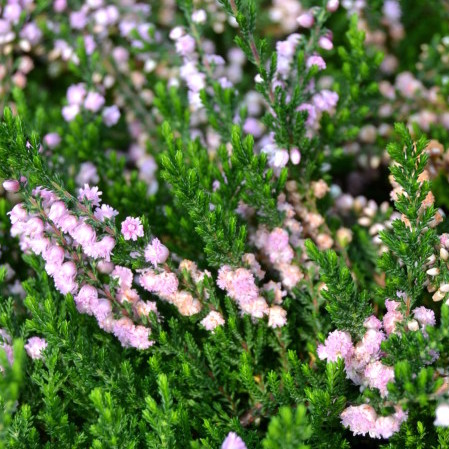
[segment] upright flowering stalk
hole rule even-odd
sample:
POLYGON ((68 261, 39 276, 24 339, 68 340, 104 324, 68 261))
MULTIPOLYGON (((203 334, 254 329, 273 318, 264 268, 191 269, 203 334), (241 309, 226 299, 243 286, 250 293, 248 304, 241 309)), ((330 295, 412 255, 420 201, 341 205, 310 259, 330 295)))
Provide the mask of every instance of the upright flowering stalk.
MULTIPOLYGON (((433 206, 434 200, 429 188, 425 173, 427 158, 425 151, 426 143, 423 138, 414 143, 405 127, 397 125, 397 131, 403 139, 403 144, 392 144, 389 148, 390 155, 401 164, 392 164, 395 206, 403 214, 394 221, 392 231, 382 231, 380 235, 388 250, 381 257, 381 267, 388 273, 395 272, 395 277, 387 281, 385 292, 394 292, 394 299, 385 299, 386 312, 381 323, 375 316, 366 317, 364 324, 366 331, 354 346, 350 332, 355 335, 357 330, 350 326, 351 318, 338 315, 339 304, 345 296, 355 289, 348 280, 337 286, 328 284, 327 298, 333 301, 328 308, 336 324, 347 331, 337 330, 329 334, 324 344, 318 347, 318 357, 332 363, 341 357, 344 361, 346 375, 352 382, 365 388, 377 389, 385 405, 390 405, 387 385, 395 381, 395 370, 391 363, 390 351, 394 352, 398 339, 416 338, 423 342, 422 337, 406 336, 406 333, 421 332, 424 338, 428 338, 427 330, 436 324, 434 312, 424 306, 414 307, 422 295, 426 279, 423 275, 422 265, 434 265, 436 257, 432 255, 436 238, 434 228, 437 223, 433 206), (412 248, 419 248, 416 254, 404 249, 404 241, 412 248), (419 244, 423 239, 430 245, 419 244)), ((346 407, 341 414, 342 423, 356 435, 368 434, 374 438, 388 438, 398 431, 402 422, 408 417, 397 404, 394 415, 380 416, 370 404, 346 407)), ((421 368, 436 361, 440 355, 433 349, 427 348, 421 352, 417 367, 421 368)), ((327 281, 332 279, 330 273, 335 267, 335 259, 319 257, 327 281)), ((426 273, 431 277, 438 277, 439 268, 429 268, 426 273)), ((314 259, 317 255, 313 247, 309 244, 310 254, 314 259)))

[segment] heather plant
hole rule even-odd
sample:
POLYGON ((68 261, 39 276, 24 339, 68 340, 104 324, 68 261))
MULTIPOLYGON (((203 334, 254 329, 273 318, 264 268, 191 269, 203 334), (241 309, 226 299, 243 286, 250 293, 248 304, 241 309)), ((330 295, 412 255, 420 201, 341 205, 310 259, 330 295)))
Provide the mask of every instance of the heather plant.
POLYGON ((449 206, 449 76, 449 9, 445 1, 356 1, 242 0, 83 1, 6 0, 0 6, 0 355, 0 448, 189 448, 194 449, 449 448, 449 232, 446 214, 449 206))

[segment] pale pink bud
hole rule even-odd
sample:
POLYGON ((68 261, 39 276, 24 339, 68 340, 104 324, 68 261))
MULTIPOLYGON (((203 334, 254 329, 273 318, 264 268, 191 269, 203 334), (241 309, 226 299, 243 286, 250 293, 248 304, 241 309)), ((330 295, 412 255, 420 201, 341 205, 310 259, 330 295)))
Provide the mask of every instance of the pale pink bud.
POLYGON ((7 180, 3 182, 3 187, 6 191, 11 192, 18 192, 20 189, 20 183, 16 180, 7 180))
POLYGON ((300 15, 297 19, 298 24, 302 27, 305 28, 310 28, 313 26, 314 22, 314 18, 312 14, 308 12, 300 15))
POLYGON ((293 165, 298 165, 300 162, 301 158, 301 154, 298 148, 292 148, 290 151, 290 159, 293 165))
POLYGON ((334 12, 338 9, 339 5, 339 0, 329 0, 327 3, 326 7, 327 11, 332 12, 334 12))
POLYGON ((333 44, 331 40, 328 37, 322 36, 319 40, 318 42, 319 46, 325 50, 332 50, 333 48, 333 44))

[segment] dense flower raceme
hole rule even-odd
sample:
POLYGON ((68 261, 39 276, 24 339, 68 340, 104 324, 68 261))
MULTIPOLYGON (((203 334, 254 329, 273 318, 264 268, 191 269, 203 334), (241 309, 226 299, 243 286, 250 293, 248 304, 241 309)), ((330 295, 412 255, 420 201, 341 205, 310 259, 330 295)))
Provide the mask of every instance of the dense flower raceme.
MULTIPOLYGON (((354 384, 379 390, 381 396, 387 401, 388 395, 387 384, 394 381, 394 368, 382 363, 381 343, 392 333, 399 332, 396 327, 404 321, 404 316, 399 310, 401 303, 397 301, 386 300, 387 312, 384 316, 382 322, 374 316, 367 318, 364 324, 367 330, 361 341, 354 345, 349 333, 337 330, 330 333, 324 344, 320 345, 317 350, 319 358, 334 362, 339 358, 344 359, 346 375, 354 384)), ((343 425, 350 428, 356 434, 369 435, 376 438, 388 438, 394 433, 398 431, 402 422, 406 419, 406 415, 401 408, 397 407, 396 413, 388 417, 378 417, 373 407, 368 405, 347 407, 341 415, 343 425)), ((425 335, 425 326, 435 326, 435 316, 433 311, 422 306, 413 310, 414 319, 410 319, 407 324, 408 331, 418 331, 421 324, 421 330, 425 335)), ((432 359, 438 358, 438 354, 430 353, 432 359)), ((402 298, 404 296, 402 292, 398 292, 398 296, 402 298)))
MULTIPOLYGON (((63 294, 73 294, 78 311, 95 317, 101 329, 114 334, 125 347, 130 346, 140 349, 147 349, 151 344, 149 327, 134 323, 141 317, 157 312, 156 303, 149 301, 144 301, 133 286, 133 282, 177 308, 181 315, 190 316, 199 314, 205 307, 211 309, 200 324, 210 332, 225 322, 221 314, 207 305, 207 292, 203 292, 203 298, 194 296, 188 289, 183 289, 176 273, 170 270, 165 263, 169 255, 168 249, 155 237, 142 249, 143 259, 153 267, 142 269, 137 274, 128 268, 112 264, 111 258, 116 242, 116 232, 113 227, 117 211, 105 204, 101 204, 101 190, 86 184, 79 191, 77 213, 71 212, 63 201, 52 191, 39 187, 33 190, 29 212, 24 203, 17 204, 10 213, 12 236, 19 237, 22 251, 42 256, 47 273, 53 278, 57 289, 63 294), (93 265, 101 273, 118 282, 115 289, 111 290, 107 282, 101 280, 88 265, 93 265), (131 304, 134 315, 129 317, 123 306, 125 302, 131 304)), ((232 269, 224 265, 219 271, 217 283, 239 306, 243 314, 247 314, 254 318, 268 317, 268 325, 273 328, 285 326, 287 313, 280 305, 285 294, 280 285, 271 281, 265 284, 261 290, 257 287, 253 273, 247 268, 232 269), (270 307, 265 298, 266 292, 274 292, 274 302, 270 307)), ((288 243, 288 233, 278 228, 269 235, 267 251, 271 251, 273 260, 283 260, 283 269, 292 274, 283 276, 283 282, 291 288, 301 279, 301 273, 297 267, 287 265, 292 261, 293 252, 288 243), (286 257, 280 254, 286 250, 286 257)), ((144 236, 144 229, 139 218, 127 217, 121 224, 121 233, 125 240, 136 240, 144 236)), ((186 271, 195 285, 203 281, 205 276, 212 278, 211 272, 199 270, 194 262, 184 260, 179 265, 179 272, 186 271)), ((253 254, 245 254, 241 264, 247 264, 260 280, 265 275, 253 254)))

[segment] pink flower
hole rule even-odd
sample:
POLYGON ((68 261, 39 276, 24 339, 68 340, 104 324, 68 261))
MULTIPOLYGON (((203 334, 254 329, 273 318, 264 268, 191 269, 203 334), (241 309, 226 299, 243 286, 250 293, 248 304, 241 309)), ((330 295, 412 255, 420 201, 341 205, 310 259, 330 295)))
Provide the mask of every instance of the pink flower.
POLYGON ((96 208, 94 212, 94 215, 98 220, 103 222, 106 219, 112 219, 119 214, 118 213, 118 212, 110 206, 102 203, 101 207, 96 208))
POLYGON ((67 91, 67 100, 70 106, 71 105, 76 105, 81 106, 83 102, 86 95, 86 88, 84 84, 83 83, 79 83, 69 86, 69 87, 67 91))
POLYGON ((94 184, 99 182, 99 178, 96 166, 91 162, 85 162, 80 165, 80 168, 78 174, 76 177, 76 184, 81 185, 92 183, 94 184))
POLYGON ((112 105, 112 106, 104 108, 102 113, 103 121, 104 122, 106 126, 110 127, 118 123, 119 120, 121 115, 120 111, 116 105, 112 105))
POLYGON ((434 312, 432 310, 428 309, 423 306, 416 308, 413 311, 414 316, 419 323, 423 326, 435 326, 436 323, 435 316, 434 312))
POLYGON ((66 216, 68 213, 67 207, 63 201, 58 201, 54 203, 53 203, 48 214, 49 218, 57 225, 59 225, 59 222, 61 218, 66 216))
POLYGON ((82 10, 78 11, 75 11, 70 14, 70 26, 74 29, 83 29, 87 24, 87 18, 86 13, 82 10))
POLYGON ((169 255, 169 251, 167 247, 161 243, 158 238, 154 238, 151 242, 145 249, 144 257, 146 261, 152 263, 156 268, 158 264, 164 263, 167 259, 169 255))
POLYGON ((97 299, 93 299, 90 303, 91 308, 91 312, 95 317, 99 323, 104 322, 105 319, 112 314, 112 307, 111 303, 108 299, 104 298, 99 298, 97 299))
POLYGON ((75 279, 77 272, 76 266, 73 262, 69 261, 61 265, 60 269, 55 272, 54 277, 55 285, 58 291, 64 295, 70 293, 74 294, 78 288, 77 282, 76 284, 75 279))
POLYGON ((293 265, 288 263, 279 263, 276 267, 280 272, 282 284, 288 289, 293 289, 304 276, 300 269, 297 265, 293 265))
POLYGON ((389 335, 395 332, 396 324, 402 322, 403 318, 403 315, 398 311, 390 311, 385 314, 383 318, 383 324, 386 334, 389 335))
POLYGON ((336 330, 329 334, 326 340, 324 345, 319 345, 317 350, 318 356, 321 360, 326 359, 329 361, 335 362, 338 358, 342 357, 343 359, 350 358, 354 350, 352 342, 351 337, 348 332, 344 332, 336 330))
POLYGON ((328 0, 326 7, 326 9, 330 12, 334 12, 338 9, 339 5, 339 0, 328 0))
POLYGON ((326 50, 332 50, 333 48, 333 44, 331 40, 327 37, 323 36, 319 39, 318 44, 321 48, 322 48, 326 50))
POLYGON ((317 112, 314 106, 308 103, 303 103, 298 107, 298 111, 306 111, 308 115, 307 116, 306 124, 309 126, 313 126, 317 118, 317 112))
POLYGON ((92 304, 96 302, 98 298, 98 294, 97 290, 92 286, 87 284, 82 286, 78 293, 74 298, 77 309, 80 313, 85 313, 89 315, 93 314, 92 308, 92 304))
POLYGON ((75 227, 71 233, 71 235, 75 241, 84 247, 84 246, 95 243, 96 238, 96 234, 94 229, 88 223, 82 222, 75 227))
POLYGON ((31 337, 27 342, 27 343, 24 347, 29 357, 33 359, 41 359, 42 357, 42 352, 47 346, 47 344, 46 340, 39 337, 31 337))
POLYGON ((339 98, 338 93, 328 90, 324 89, 313 96, 312 101, 317 110, 321 112, 329 112, 334 109, 338 102, 339 98))
POLYGON ((149 340, 150 330, 142 326, 135 326, 129 318, 123 317, 113 323, 113 328, 112 333, 118 338, 121 343, 123 347, 134 347, 138 349, 146 349, 151 346, 153 342, 149 340))
POLYGON ((358 406, 351 406, 345 409, 340 416, 344 427, 348 427, 352 431, 354 435, 365 435, 373 431, 376 423, 377 415, 373 407, 366 404, 358 406))
POLYGON ((195 39, 191 36, 186 34, 178 38, 175 45, 177 53, 178 53, 182 56, 188 56, 192 54, 194 52, 195 48, 195 39))
POLYGON ((112 277, 119 280, 119 287, 124 290, 131 288, 133 280, 133 275, 132 271, 128 268, 121 266, 117 265, 114 269, 111 274, 112 277))
POLYGON ((85 109, 86 109, 94 113, 99 111, 103 105, 104 105, 105 101, 104 97, 100 94, 96 92, 89 92, 86 97, 84 104, 85 109))
POLYGON ((307 12, 302 14, 297 18, 298 25, 299 24, 301 27, 306 28, 310 28, 313 26, 314 22, 314 18, 312 14, 307 12))
POLYGON ((175 274, 173 273, 164 272, 159 274, 156 273, 152 270, 147 270, 144 274, 140 276, 140 282, 143 288, 150 292, 155 293, 163 297, 167 297, 173 294, 177 291, 179 283, 177 278, 175 274))
POLYGON ((134 308, 134 309, 136 313, 139 317, 146 316, 150 315, 152 312, 156 314, 157 314, 157 307, 155 302, 149 301, 142 301, 140 300, 135 303, 134 308))
POLYGON ((43 139, 44 143, 51 149, 52 149, 56 147, 60 144, 61 140, 61 138, 58 133, 49 133, 45 135, 43 139))
POLYGON ((380 361, 376 361, 368 364, 365 369, 364 375, 368 383, 369 387, 379 389, 381 396, 385 397, 388 393, 387 389, 387 385, 389 382, 394 380, 394 368, 389 366, 383 365, 380 361))
POLYGON ((84 188, 80 188, 79 191, 78 199, 81 201, 86 200, 90 202, 95 206, 99 206, 100 202, 100 197, 102 193, 97 186, 91 187, 87 184, 84 184, 84 188))
POLYGON ((276 328, 284 326, 287 322, 287 311, 285 310, 281 307, 277 305, 273 305, 275 306, 270 307, 268 313, 268 326, 274 328, 276 328))
POLYGON ((17 203, 8 214, 10 217, 11 224, 14 224, 18 222, 21 222, 27 219, 28 215, 23 203, 17 203))
POLYGON ((58 225, 60 229, 64 232, 69 233, 71 234, 79 224, 77 218, 72 215, 68 214, 66 215, 61 217, 58 221, 58 225))
POLYGON ((200 322, 205 328, 205 329, 209 331, 213 331, 217 326, 224 325, 225 321, 220 313, 216 311, 212 311, 200 322))
POLYGON ((30 22, 30 23, 25 24, 20 32, 20 37, 25 40, 26 40, 32 45, 36 45, 40 40, 42 36, 42 32, 34 22, 30 22))
POLYGON ((74 104, 75 105, 70 105, 62 107, 62 115, 65 121, 69 122, 73 121, 80 111, 80 107, 78 105, 74 104))
POLYGON ((43 253, 43 257, 46 262, 45 268, 48 274, 53 275, 61 266, 64 260, 64 249, 57 245, 49 245, 43 253))
POLYGON ((326 64, 324 60, 321 56, 317 55, 313 55, 309 57, 308 56, 306 64, 307 68, 309 68, 313 66, 317 66, 319 68, 318 69, 322 70, 326 69, 326 64))
POLYGON ((275 228, 268 236, 264 249, 270 259, 271 263, 290 263, 294 256, 293 250, 289 244, 289 237, 288 232, 281 228, 275 228))
POLYGON ((380 320, 374 315, 372 315, 366 319, 364 323, 364 327, 365 327, 368 329, 372 329, 379 330, 382 328, 382 324, 380 320))
POLYGON ((196 314, 200 312, 202 307, 200 302, 192 296, 192 294, 184 290, 175 292, 172 296, 166 298, 167 300, 175 305, 182 316, 191 316, 196 314))
POLYGON ((138 237, 144 237, 144 230, 140 218, 128 217, 122 223, 121 228, 121 232, 125 240, 131 240, 136 241, 138 237))
POLYGON ((222 449, 248 449, 243 441, 237 434, 233 432, 229 432, 229 433, 226 438, 223 442, 221 448, 222 449))
POLYGON ((94 257, 103 259, 107 262, 109 262, 112 251, 114 248, 116 243, 114 237, 107 235, 99 241, 95 243, 94 253, 94 257))

